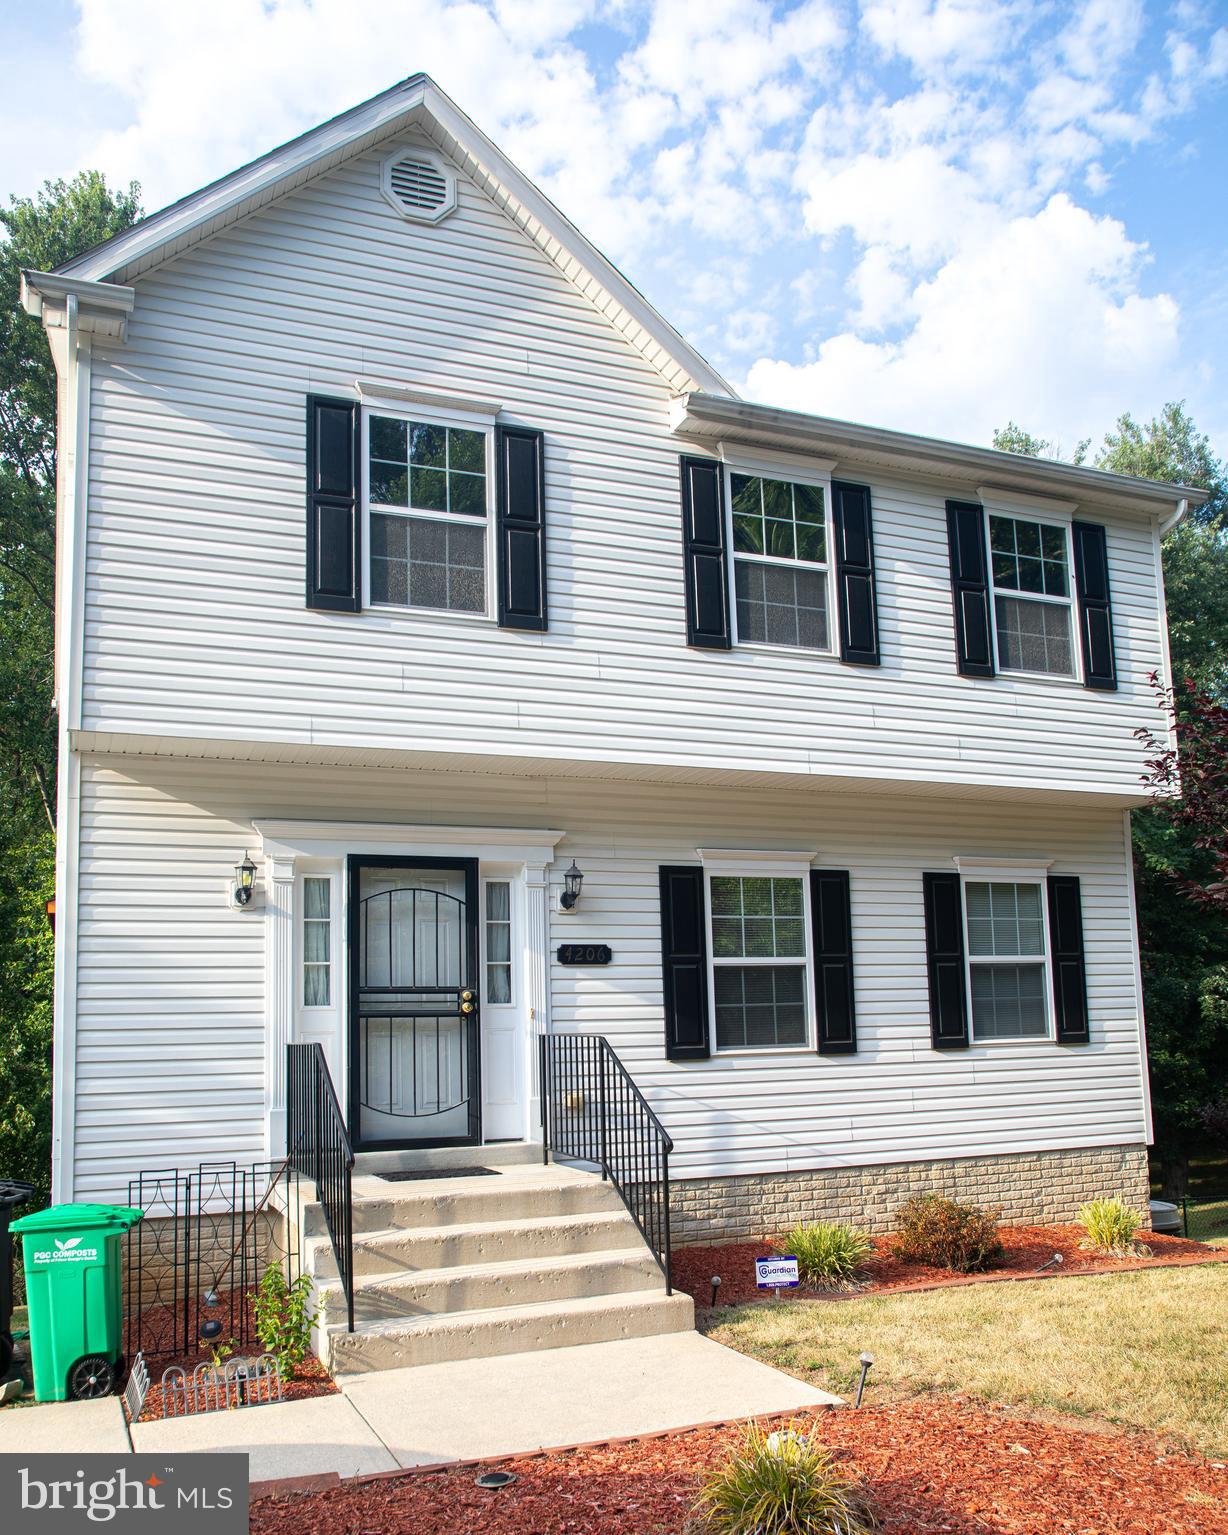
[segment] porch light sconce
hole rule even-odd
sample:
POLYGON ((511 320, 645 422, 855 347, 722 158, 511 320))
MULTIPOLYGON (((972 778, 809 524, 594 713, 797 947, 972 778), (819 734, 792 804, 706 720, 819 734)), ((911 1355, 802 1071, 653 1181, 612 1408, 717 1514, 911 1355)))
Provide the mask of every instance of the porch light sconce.
POLYGON ((251 903, 256 872, 256 867, 246 851, 243 860, 235 866, 235 882, 233 892, 233 905, 238 908, 245 908, 251 903))
POLYGON ((564 874, 564 889, 560 897, 560 905, 563 910, 571 911, 576 905, 581 892, 584 876, 573 859, 571 866, 564 874))

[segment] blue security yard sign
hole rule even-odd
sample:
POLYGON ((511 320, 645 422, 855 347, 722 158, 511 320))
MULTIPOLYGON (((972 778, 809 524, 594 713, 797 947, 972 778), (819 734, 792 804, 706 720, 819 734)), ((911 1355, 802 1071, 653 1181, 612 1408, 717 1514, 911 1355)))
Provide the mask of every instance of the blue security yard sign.
POLYGON ((783 1288, 793 1288, 799 1286, 799 1267, 798 1260, 795 1256, 762 1257, 755 1260, 756 1278, 757 1287, 761 1289, 774 1289, 778 1293, 783 1288))

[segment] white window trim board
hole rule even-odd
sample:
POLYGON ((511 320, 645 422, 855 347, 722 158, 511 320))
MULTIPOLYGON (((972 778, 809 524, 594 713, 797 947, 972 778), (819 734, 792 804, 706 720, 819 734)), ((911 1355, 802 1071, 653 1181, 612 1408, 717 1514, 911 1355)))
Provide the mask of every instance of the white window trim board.
POLYGON ((385 403, 394 411, 403 411, 411 407, 437 414, 448 424, 466 425, 475 421, 489 424, 495 421, 503 407, 498 403, 464 396, 432 393, 414 384, 391 380, 358 377, 353 384, 361 402, 376 409, 385 403))
POLYGON ((984 507, 999 514, 1017 517, 1026 520, 1034 520, 1070 523, 1080 508, 1077 502, 1033 495, 983 485, 977 489, 977 496, 984 507))
POLYGON ((362 598, 364 610, 389 615, 426 616, 426 620, 497 625, 496 559, 497 555, 495 434, 491 422, 476 423, 472 420, 448 419, 447 413, 414 409, 401 402, 379 407, 366 404, 361 407, 362 545, 362 598), (478 526, 478 518, 372 502, 370 497, 369 448, 371 414, 431 425, 456 426, 466 430, 482 430, 485 440, 485 490, 486 508, 483 522, 485 607, 481 613, 385 602, 376 603, 371 600, 371 513, 437 522, 453 526, 478 526))

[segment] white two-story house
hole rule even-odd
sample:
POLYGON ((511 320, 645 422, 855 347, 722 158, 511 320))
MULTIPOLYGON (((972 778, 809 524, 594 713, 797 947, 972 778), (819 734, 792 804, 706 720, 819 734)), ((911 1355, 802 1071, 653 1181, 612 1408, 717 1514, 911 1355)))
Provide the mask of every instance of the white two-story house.
MULTIPOLYGON (((60 733, 54 1181, 57 1199, 118 1197, 141 1169, 280 1156, 286 1139, 288 1043, 319 1043, 357 1151, 541 1141, 540 1039, 603 1035, 672 1138, 674 1241, 763 1234, 804 1215, 838 1215, 882 1230, 906 1194, 935 1187, 1024 1218, 1067 1218, 1093 1194, 1145 1202, 1148 1095, 1128 816, 1144 799, 1136 727, 1155 719, 1151 674, 1167 675, 1160 540, 1199 492, 746 403, 429 79, 418 75, 174 205, 51 274, 27 273, 24 303, 44 321, 60 378, 58 697, 60 733)), ((557 1112, 584 1114, 584 1093, 569 1092, 557 1112)))

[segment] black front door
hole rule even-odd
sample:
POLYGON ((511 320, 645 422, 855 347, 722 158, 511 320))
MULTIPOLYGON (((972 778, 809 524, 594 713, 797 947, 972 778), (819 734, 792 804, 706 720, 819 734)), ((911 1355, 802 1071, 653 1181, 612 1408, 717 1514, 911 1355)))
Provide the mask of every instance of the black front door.
POLYGON ((481 1140, 481 1100, 478 1007, 478 864, 473 859, 402 859, 352 856, 349 860, 350 1030, 350 1131, 354 1145, 369 1149, 475 1144, 481 1140))

